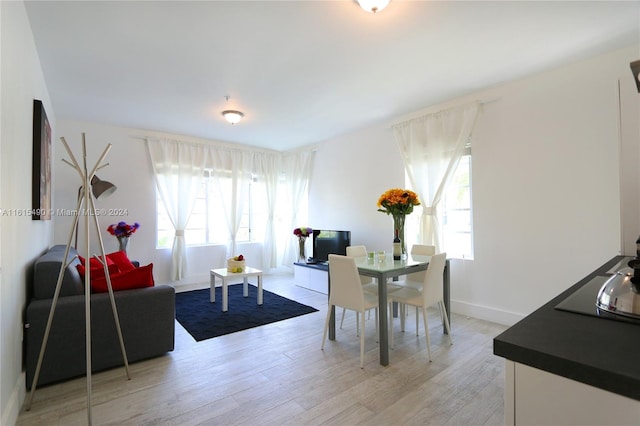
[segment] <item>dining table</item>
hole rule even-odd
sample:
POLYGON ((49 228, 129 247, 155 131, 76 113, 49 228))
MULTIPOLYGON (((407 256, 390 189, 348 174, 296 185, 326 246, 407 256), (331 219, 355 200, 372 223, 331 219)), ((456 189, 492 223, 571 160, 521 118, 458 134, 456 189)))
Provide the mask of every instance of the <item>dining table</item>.
MULTIPOLYGON (((431 256, 406 254, 401 260, 396 260, 391 256, 358 257, 355 258, 359 274, 375 278, 378 284, 379 328, 379 338, 380 364, 386 367, 389 363, 388 314, 386 307, 388 303, 387 284, 390 280, 398 280, 398 277, 427 269, 431 256)), ((443 280, 444 301, 448 319, 451 326, 450 301, 450 283, 449 260, 447 260, 444 271, 443 280)), ((335 305, 331 310, 328 338, 335 341, 335 305)), ((328 288, 331 292, 330 272, 328 273, 328 288)), ((444 326, 442 331, 446 333, 444 326)))

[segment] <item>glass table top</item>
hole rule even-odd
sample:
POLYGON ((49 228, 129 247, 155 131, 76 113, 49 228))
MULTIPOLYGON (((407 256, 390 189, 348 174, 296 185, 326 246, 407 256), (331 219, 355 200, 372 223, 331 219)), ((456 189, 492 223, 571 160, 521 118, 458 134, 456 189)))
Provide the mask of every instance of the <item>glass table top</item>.
POLYGON ((393 257, 388 253, 383 260, 379 259, 377 254, 373 259, 364 257, 355 258, 357 267, 361 270, 381 273, 386 272, 401 270, 424 264, 429 262, 431 256, 414 256, 408 255, 406 259, 397 260, 393 260, 393 257))

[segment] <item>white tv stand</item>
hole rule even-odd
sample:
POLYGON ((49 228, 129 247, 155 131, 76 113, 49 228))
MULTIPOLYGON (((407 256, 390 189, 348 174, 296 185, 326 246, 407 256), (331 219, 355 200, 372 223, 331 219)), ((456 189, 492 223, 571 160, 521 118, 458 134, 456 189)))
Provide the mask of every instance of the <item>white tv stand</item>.
POLYGON ((294 265, 295 284, 301 287, 305 288, 325 294, 328 294, 328 265, 320 263, 316 264, 309 264, 302 262, 296 262, 294 265))

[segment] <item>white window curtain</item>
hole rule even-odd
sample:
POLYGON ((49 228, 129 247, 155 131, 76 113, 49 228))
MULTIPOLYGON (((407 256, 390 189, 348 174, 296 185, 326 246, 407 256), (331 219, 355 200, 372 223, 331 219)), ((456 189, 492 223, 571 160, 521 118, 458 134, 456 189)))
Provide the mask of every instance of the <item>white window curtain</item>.
POLYGON ((180 280, 186 274, 186 246, 184 232, 194 205, 204 171, 205 150, 203 146, 164 139, 153 139, 147 138, 147 145, 151 159, 157 186, 159 193, 175 231, 175 236, 172 249, 172 275, 175 280, 180 280))
POLYGON ((213 177, 223 201, 222 207, 225 214, 226 224, 228 230, 227 257, 235 255, 237 247, 237 235, 244 211, 246 196, 249 191, 253 168, 252 155, 249 151, 221 149, 214 147, 209 147, 208 151, 209 155, 207 162, 207 168, 213 169, 213 177))
POLYGON ((258 177, 263 180, 265 185, 267 206, 268 207, 267 220, 265 227, 263 246, 263 269, 268 270, 277 267, 277 258, 275 222, 275 216, 277 195, 281 166, 281 154, 264 154, 255 158, 256 164, 255 164, 258 177))
MULTIPOLYGON (((254 175, 263 180, 269 210, 263 243, 263 269, 275 268, 281 258, 284 265, 290 266, 297 252, 292 246, 293 238, 286 238, 286 243, 282 245, 283 238, 276 226, 289 226, 289 232, 304 218, 299 216, 298 207, 307 194, 314 154, 312 150, 289 153, 260 152, 157 138, 147 138, 147 144, 160 196, 167 210, 168 215, 175 229, 175 235, 172 252, 173 264, 172 276, 178 281, 185 276, 187 253, 184 233, 206 170, 210 171, 212 180, 223 201, 220 207, 225 212, 226 224, 228 231, 227 256, 236 253, 237 236, 244 210, 250 183, 254 175), (278 211, 287 213, 287 223, 277 224, 278 211), (282 205, 281 200, 287 199, 286 207, 282 205)), ((264 224, 253 224, 260 227, 264 224)))
POLYGON ((434 245, 438 253, 442 246, 442 235, 438 209, 443 193, 465 150, 465 146, 471 136, 480 108, 480 102, 473 103, 427 115, 394 125, 394 134, 402 155, 408 177, 413 188, 419 195, 422 205, 422 212, 419 224, 419 237, 423 244, 434 245))
MULTIPOLYGON (((287 187, 289 191, 289 197, 291 205, 291 211, 289 227, 290 231, 299 226, 306 226, 297 221, 304 219, 299 214, 298 206, 307 195, 309 183, 311 176, 313 160, 315 155, 315 151, 307 150, 283 155, 283 160, 287 187)), ((293 237, 287 239, 283 259, 283 265, 290 267, 297 257, 297 244, 293 237)))

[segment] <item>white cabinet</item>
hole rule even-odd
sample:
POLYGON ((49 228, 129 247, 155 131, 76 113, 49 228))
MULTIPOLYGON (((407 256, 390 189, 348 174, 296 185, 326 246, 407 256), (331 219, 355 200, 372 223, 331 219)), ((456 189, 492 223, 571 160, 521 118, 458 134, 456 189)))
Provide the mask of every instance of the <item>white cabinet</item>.
POLYGON ((506 360, 505 369, 505 425, 640 425, 640 401, 620 395, 515 362, 506 360))
POLYGON ((303 266, 294 264, 294 273, 296 285, 315 291, 325 294, 328 294, 328 271, 317 268, 313 266, 303 266))

